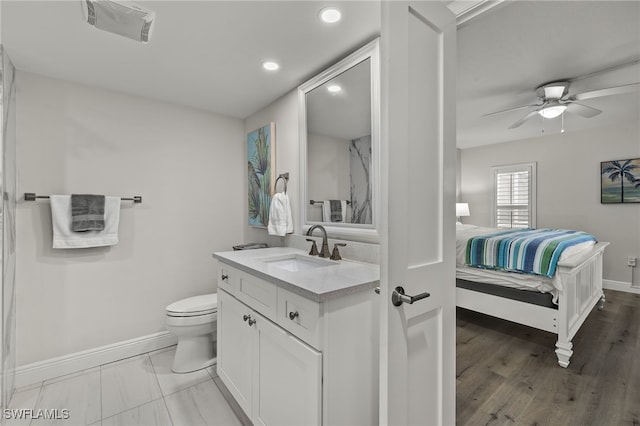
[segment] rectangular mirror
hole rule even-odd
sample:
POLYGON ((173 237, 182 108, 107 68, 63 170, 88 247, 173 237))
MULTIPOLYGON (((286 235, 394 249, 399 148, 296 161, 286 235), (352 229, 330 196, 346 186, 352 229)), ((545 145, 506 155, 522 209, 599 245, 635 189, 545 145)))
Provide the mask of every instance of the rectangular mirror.
POLYGON ((303 233, 313 224, 322 224, 331 236, 366 241, 378 241, 379 199, 379 55, 378 40, 374 40, 309 81, 299 87, 300 129, 300 166, 302 179, 301 192, 301 206, 303 233))

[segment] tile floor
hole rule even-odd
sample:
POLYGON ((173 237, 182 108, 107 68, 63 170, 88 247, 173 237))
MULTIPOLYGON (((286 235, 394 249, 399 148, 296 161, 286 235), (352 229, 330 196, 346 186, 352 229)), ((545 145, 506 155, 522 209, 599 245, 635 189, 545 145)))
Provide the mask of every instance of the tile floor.
POLYGON ((76 373, 49 380, 16 390, 8 408, 32 410, 46 409, 53 410, 58 409, 59 417, 64 417, 64 409, 68 410, 68 419, 49 420, 41 419, 4 420, 3 425, 62 425, 66 426, 97 425, 109 426, 116 425, 136 426, 168 425, 185 426, 208 425, 222 426, 242 424, 214 382, 218 380, 214 367, 187 374, 173 374, 170 369, 176 347, 170 347, 161 350, 137 356, 76 373))

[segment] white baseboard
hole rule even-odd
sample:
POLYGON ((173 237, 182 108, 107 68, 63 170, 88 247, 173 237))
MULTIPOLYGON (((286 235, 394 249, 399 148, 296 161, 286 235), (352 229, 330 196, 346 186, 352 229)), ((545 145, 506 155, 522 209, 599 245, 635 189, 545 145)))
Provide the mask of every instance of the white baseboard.
POLYGON ((19 388, 64 375, 80 371, 141 354, 177 344, 177 337, 165 331, 133 339, 99 347, 55 358, 17 367, 15 371, 15 387, 19 388))
POLYGON ((632 287, 631 283, 627 282, 623 282, 610 280, 603 280, 603 288, 606 289, 621 291, 631 293, 640 294, 640 288, 632 287))

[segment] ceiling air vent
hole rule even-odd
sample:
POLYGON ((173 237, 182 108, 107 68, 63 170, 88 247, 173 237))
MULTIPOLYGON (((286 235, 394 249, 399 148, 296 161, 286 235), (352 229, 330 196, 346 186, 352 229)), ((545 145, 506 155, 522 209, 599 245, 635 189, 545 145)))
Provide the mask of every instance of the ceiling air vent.
POLYGON ((147 43, 150 38, 155 16, 154 12, 145 9, 129 1, 103 0, 82 0, 83 10, 85 17, 87 23, 99 29, 126 37, 140 42, 147 43))

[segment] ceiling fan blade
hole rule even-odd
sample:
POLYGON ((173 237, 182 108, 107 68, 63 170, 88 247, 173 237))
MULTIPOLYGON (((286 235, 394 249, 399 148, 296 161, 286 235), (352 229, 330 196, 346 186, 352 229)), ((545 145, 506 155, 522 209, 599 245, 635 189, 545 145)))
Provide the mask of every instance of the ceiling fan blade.
POLYGON ((640 90, 640 83, 633 83, 631 84, 623 85, 581 93, 573 95, 570 99, 581 100, 591 99, 594 98, 614 95, 633 92, 640 90))
POLYGON ((543 105, 541 104, 537 105, 533 104, 531 105, 521 106, 508 109, 485 114, 481 117, 485 117, 500 114, 519 110, 534 107, 538 108, 539 107, 543 105))
POLYGON ((629 62, 621 63, 617 64, 604 69, 598 70, 587 74, 572 78, 569 81, 571 82, 591 77, 624 68, 635 65, 640 63, 640 59, 635 59, 629 62))
POLYGON ((567 111, 581 116, 586 118, 590 118, 598 115, 602 112, 601 110, 584 105, 574 102, 572 102, 567 105, 567 111))
POLYGON ((538 110, 535 110, 530 112, 529 113, 517 121, 510 126, 509 129, 513 129, 518 127, 524 123, 526 121, 532 117, 538 114, 538 110))

